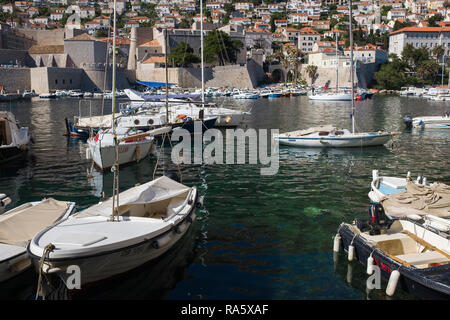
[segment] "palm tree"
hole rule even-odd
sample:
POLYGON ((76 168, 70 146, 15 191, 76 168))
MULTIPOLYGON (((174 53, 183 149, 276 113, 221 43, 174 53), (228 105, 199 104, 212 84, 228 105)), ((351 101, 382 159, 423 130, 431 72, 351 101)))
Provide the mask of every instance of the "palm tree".
POLYGON ((303 55, 302 51, 299 49, 294 47, 290 47, 287 52, 290 63, 293 66, 294 70, 294 76, 295 82, 297 82, 298 74, 298 68, 301 63, 301 58, 303 55))
POLYGON ((442 64, 442 75, 441 80, 443 85, 444 67, 444 61, 440 59, 444 57, 445 51, 444 47, 441 45, 438 46, 434 47, 431 52, 434 57, 435 55, 436 59, 436 63, 437 61, 438 65, 440 60, 442 64))
POLYGON ((315 65, 308 65, 306 70, 308 75, 311 79, 311 87, 312 85, 312 84, 316 75, 318 67, 315 65))

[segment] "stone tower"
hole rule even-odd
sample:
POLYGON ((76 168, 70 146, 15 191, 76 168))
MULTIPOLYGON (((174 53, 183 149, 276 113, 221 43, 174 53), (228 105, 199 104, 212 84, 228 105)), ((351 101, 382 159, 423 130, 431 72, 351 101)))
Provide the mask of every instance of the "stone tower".
POLYGON ((128 60, 128 64, 127 69, 130 70, 136 70, 136 54, 137 28, 132 26, 131 31, 130 44, 128 60))

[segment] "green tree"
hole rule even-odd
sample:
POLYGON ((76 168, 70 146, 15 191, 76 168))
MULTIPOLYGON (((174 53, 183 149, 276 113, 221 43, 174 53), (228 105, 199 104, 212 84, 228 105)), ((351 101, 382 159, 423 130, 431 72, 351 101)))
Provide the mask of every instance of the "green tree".
POLYGON ((427 49, 423 47, 418 48, 414 48, 412 44, 406 44, 402 52, 402 59, 406 62, 411 66, 411 71, 415 71, 418 66, 424 61, 428 60, 429 58, 429 53, 427 49))
POLYGON ((222 31, 218 30, 211 30, 207 35, 204 40, 204 56, 205 62, 210 63, 217 61, 220 65, 224 65, 228 62, 229 63, 236 63, 237 59, 237 55, 243 47, 243 43, 239 40, 234 40, 226 33, 222 31))
POLYGON ((389 63, 381 66, 380 70, 375 73, 374 77, 376 81, 378 89, 400 90, 404 86, 407 81, 405 72, 399 72, 394 64, 389 63))
POLYGON ((175 66, 180 67, 185 67, 190 65, 194 63, 199 63, 201 59, 197 56, 194 53, 194 51, 190 45, 184 42, 182 42, 174 48, 168 56, 168 61, 173 63, 175 66))
POLYGON ((438 21, 441 21, 445 18, 440 14, 434 14, 434 15, 430 17, 427 21, 428 21, 430 27, 436 27, 438 21))
POLYGON ((387 16, 387 14, 392 8, 392 6, 388 6, 384 5, 381 7, 380 14, 383 16, 387 16))
POLYGON ((439 66, 437 62, 433 60, 428 60, 423 62, 418 66, 416 74, 421 78, 424 80, 435 78, 436 75, 439 71, 439 66))

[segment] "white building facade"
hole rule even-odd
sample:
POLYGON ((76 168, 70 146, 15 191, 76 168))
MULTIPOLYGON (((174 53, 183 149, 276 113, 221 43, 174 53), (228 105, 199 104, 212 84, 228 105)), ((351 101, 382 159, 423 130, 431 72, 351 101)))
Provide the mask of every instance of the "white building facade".
POLYGON ((441 46, 445 49, 444 57, 450 57, 450 27, 408 27, 396 31, 390 34, 389 43, 389 54, 396 54, 399 58, 406 44, 410 44, 415 48, 425 47, 427 49, 431 51, 435 46, 441 46))

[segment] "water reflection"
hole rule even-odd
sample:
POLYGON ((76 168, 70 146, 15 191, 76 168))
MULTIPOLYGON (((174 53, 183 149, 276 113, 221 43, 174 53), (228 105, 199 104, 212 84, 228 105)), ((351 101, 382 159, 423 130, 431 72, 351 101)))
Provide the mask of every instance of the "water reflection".
MULTIPOLYGON (((201 195, 205 195, 205 207, 198 211, 198 218, 189 236, 173 252, 166 257, 112 282, 78 295, 80 299, 102 298, 231 299, 385 299, 384 290, 375 290, 367 294, 365 266, 354 262, 351 269, 351 285, 347 284, 348 264, 345 256, 337 264, 333 264, 332 239, 341 221, 351 222, 354 218, 367 218, 368 199, 372 170, 377 169, 384 175, 405 175, 409 170, 414 175, 423 174, 430 180, 450 183, 448 156, 450 152, 450 130, 404 130, 402 115, 440 115, 448 108, 445 104, 393 96, 380 96, 355 104, 358 129, 362 131, 397 131, 393 144, 385 147, 340 149, 305 149, 280 146, 280 169, 276 176, 260 176, 260 165, 181 165, 183 184, 198 187, 201 195)), ((92 170, 93 179, 87 179, 92 162, 85 159, 86 141, 64 137, 64 118, 71 118, 79 112, 78 100, 66 100, 22 102, 12 103, 11 107, 19 121, 35 130, 37 143, 32 147, 29 160, 22 168, 0 168, 0 192, 10 194, 15 205, 48 197, 77 202, 78 211, 98 202, 104 191, 106 198, 112 194, 112 172, 92 170)), ((306 96, 289 98, 252 100, 245 102, 227 98, 221 99, 225 107, 252 109, 248 127, 278 129, 282 132, 331 123, 338 127, 351 128, 350 104, 310 103, 306 96)), ((148 181, 178 167, 170 162, 170 149, 166 147, 155 171, 156 158, 148 157, 135 164, 120 169, 120 190, 148 181)), ((0 285, 0 297, 15 296, 21 299, 33 290, 35 273, 31 272, 25 287, 17 283, 8 287, 0 285)), ((101 111, 101 100, 91 104, 93 113, 101 111)), ((54 297, 75 298, 63 293, 54 297)), ((412 297, 399 294, 396 298, 407 299, 412 297)))

